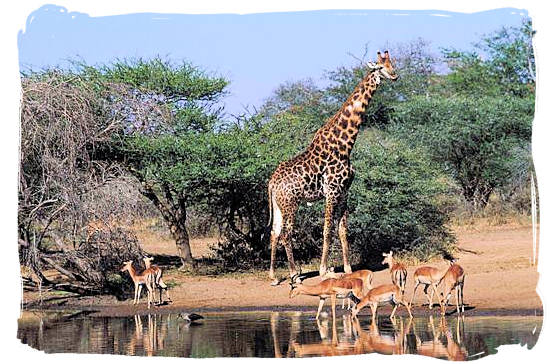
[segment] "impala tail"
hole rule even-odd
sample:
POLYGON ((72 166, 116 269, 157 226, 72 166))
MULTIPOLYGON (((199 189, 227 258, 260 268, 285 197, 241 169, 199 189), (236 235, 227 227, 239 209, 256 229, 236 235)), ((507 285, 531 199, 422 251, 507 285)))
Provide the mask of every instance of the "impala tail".
POLYGON ((403 270, 404 271, 399 271, 398 275, 399 287, 401 291, 401 294, 404 295, 405 285, 406 280, 407 272, 403 270))

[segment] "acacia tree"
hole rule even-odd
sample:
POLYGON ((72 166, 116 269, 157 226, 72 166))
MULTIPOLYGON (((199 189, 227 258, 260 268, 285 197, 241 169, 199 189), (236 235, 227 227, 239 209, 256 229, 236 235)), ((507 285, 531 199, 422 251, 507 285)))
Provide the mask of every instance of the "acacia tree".
POLYGON ((186 224, 188 206, 196 200, 196 190, 202 183, 199 177, 203 171, 201 163, 204 157, 201 152, 192 148, 203 135, 215 133, 221 124, 219 117, 221 110, 217 103, 224 94, 228 82, 224 78, 209 75, 188 63, 175 65, 157 58, 150 60, 136 60, 120 61, 113 64, 100 67, 85 67, 85 73, 90 77, 123 85, 130 88, 134 96, 133 100, 119 98, 115 104, 115 109, 125 114, 127 128, 125 133, 119 135, 116 141, 107 143, 98 155, 104 154, 105 159, 118 161, 138 180, 140 192, 156 207, 167 224, 176 244, 183 267, 194 267, 195 263, 191 252, 186 224), (156 114, 136 113, 136 104, 139 110, 149 107, 155 110, 164 110, 156 114))
POLYGON ((530 165, 530 148, 531 126, 534 110, 534 56, 531 44, 532 29, 530 22, 524 22, 520 28, 505 28, 486 36, 475 46, 475 51, 443 50, 444 59, 451 71, 448 75, 435 76, 427 94, 410 97, 395 105, 390 130, 416 146, 422 145, 426 150, 447 172, 458 186, 464 198, 475 209, 481 209, 486 206, 492 193, 506 189, 521 179, 525 185, 530 165))

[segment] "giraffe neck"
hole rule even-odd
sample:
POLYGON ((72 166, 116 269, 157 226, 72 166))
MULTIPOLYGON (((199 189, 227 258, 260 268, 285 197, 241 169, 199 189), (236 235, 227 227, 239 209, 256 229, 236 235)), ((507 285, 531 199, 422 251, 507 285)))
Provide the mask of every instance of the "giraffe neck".
POLYGON ((326 125, 329 136, 329 142, 334 142, 337 146, 340 156, 345 157, 349 157, 359 132, 359 128, 361 124, 364 113, 380 82, 380 76, 377 70, 370 73, 362 79, 348 98, 343 104, 340 109, 326 125))

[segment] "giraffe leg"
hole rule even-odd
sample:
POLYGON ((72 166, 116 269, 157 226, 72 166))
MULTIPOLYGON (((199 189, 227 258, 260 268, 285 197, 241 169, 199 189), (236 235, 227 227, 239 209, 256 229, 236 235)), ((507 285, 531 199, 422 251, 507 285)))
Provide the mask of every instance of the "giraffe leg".
POLYGON ((273 222, 270 239, 271 243, 271 262, 270 266, 269 277, 272 281, 271 285, 274 286, 279 284, 280 282, 275 276, 275 265, 277 245, 283 226, 283 220, 282 213, 277 203, 275 198, 273 198, 272 205, 273 222))
POLYGON ((269 274, 269 278, 270 278, 272 282, 271 285, 274 286, 279 284, 280 282, 275 276, 275 266, 276 254, 277 244, 279 237, 280 236, 273 231, 272 230, 270 240, 271 238, 271 262, 269 274))
POLYGON ((285 248, 289 264, 290 279, 299 282, 293 255, 293 252, 291 239, 297 206, 291 206, 284 216, 283 230, 280 237, 281 242, 285 248))
POLYGON ((348 211, 346 202, 342 206, 343 211, 339 220, 338 231, 339 237, 342 247, 342 252, 344 268, 344 273, 352 273, 351 265, 349 263, 349 246, 347 238, 347 221, 349 212, 348 211))
POLYGON ((331 240, 332 229, 334 213, 334 202, 332 198, 327 198, 326 202, 325 211, 325 216, 323 234, 323 241, 322 254, 320 266, 319 270, 319 274, 322 278, 326 274, 327 270, 327 265, 329 245, 331 240))

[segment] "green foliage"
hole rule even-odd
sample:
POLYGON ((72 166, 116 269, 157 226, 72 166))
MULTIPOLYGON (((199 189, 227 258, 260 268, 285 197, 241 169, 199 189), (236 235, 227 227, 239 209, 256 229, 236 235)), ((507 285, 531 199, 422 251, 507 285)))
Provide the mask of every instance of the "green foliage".
POLYGON ((445 179, 422 150, 412 148, 388 135, 377 132, 366 133, 359 139, 354 151, 353 163, 356 170, 356 176, 350 192, 350 235, 352 243, 352 252, 364 261, 380 258, 380 252, 392 250, 418 253, 417 257, 425 259, 447 252, 453 239, 446 226, 449 217, 445 214, 447 187, 445 179))
POLYGON ((475 45, 477 51, 460 51, 453 49, 443 49, 444 58, 451 71, 446 80, 450 93, 460 93, 468 95, 475 94, 487 96, 493 95, 497 96, 505 94, 511 96, 526 97, 534 94, 535 74, 535 65, 534 52, 532 46, 532 25, 530 21, 525 21, 520 28, 504 28, 483 38, 480 42, 475 45))
POLYGON ((219 100, 229 82, 221 77, 214 77, 210 75, 189 63, 174 64, 159 58, 151 59, 119 60, 110 64, 94 67, 83 64, 79 66, 84 73, 92 77, 98 77, 116 83, 127 85, 145 93, 152 93, 163 96, 169 102, 184 101, 214 101, 219 100))
POLYGON ((532 118, 534 111, 534 100, 506 97, 481 97, 475 98, 459 96, 447 99, 419 98, 396 105, 391 131, 408 140, 410 144, 423 147, 445 170, 459 185, 466 200, 479 207, 485 206, 491 193, 497 188, 504 187, 517 171, 518 166, 529 164, 527 152, 522 154, 521 150, 529 150, 532 118))

